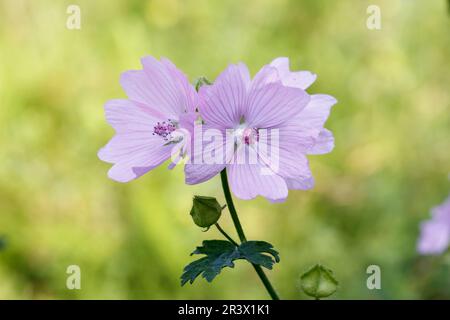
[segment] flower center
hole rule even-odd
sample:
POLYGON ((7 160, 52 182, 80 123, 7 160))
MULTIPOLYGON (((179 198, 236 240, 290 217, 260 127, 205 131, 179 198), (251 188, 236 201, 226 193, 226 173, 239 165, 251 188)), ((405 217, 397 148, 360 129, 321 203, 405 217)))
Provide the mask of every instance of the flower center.
POLYGON ((177 128, 177 123, 174 121, 170 119, 166 120, 168 121, 159 122, 154 126, 153 135, 157 135, 161 137, 165 140, 167 141, 171 140, 171 135, 177 128))
POLYGON ((243 132, 243 141, 246 145, 250 145, 254 143, 259 141, 259 134, 258 129, 254 128, 245 128, 243 132))
POLYGON ((245 124, 241 124, 235 131, 234 135, 235 137, 235 141, 238 145, 242 144, 251 145, 259 141, 259 132, 257 128, 250 128, 245 126, 245 124))

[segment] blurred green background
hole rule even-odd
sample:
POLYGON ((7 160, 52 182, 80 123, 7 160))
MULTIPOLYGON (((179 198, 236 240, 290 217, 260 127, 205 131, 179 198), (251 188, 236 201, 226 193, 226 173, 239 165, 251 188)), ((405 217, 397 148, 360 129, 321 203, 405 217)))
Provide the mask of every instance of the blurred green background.
MULTIPOLYGON (((333 298, 391 299, 450 298, 450 256, 419 257, 415 250, 419 221, 428 218, 430 208, 444 200, 449 192, 450 82, 450 20, 446 1, 381 1, 377 0, 313 1, 278 0, 224 1, 191 0, 115 1, 37 1, 0 0, 0 234, 7 244, 0 253, 0 298, 56 299, 154 299, 268 298, 251 265, 238 261, 234 269, 227 269, 210 285, 200 278, 192 285, 180 287, 179 278, 183 267, 193 259, 188 254, 206 238, 222 238, 215 229, 203 234, 192 222, 189 213, 193 194, 216 196, 223 203, 219 177, 198 186, 185 186, 182 168, 170 172, 163 166, 128 184, 120 184, 106 178, 109 165, 97 159, 96 153, 114 133, 104 119, 103 105, 108 99, 126 97, 118 82, 121 71, 140 68, 140 57, 148 54, 168 57, 193 79, 203 74, 212 79, 231 62, 245 61, 253 73, 277 56, 289 56, 293 69, 307 69, 319 74, 316 83, 308 90, 312 93, 328 93, 339 99, 326 126, 336 134, 336 148, 331 154, 311 157, 311 165, 317 183, 313 191, 291 191, 287 203, 271 204, 264 199, 235 202, 248 238, 269 241, 280 251, 282 261, 268 275, 283 298, 302 299, 307 297, 299 291, 299 275, 319 261, 333 270, 341 286, 333 298), (67 290, 66 285, 66 267, 72 264, 80 265, 82 290, 67 290), (380 5, 382 17, 382 30, 370 30, 366 27, 367 7, 371 4, 380 5), (368 290, 366 268, 372 264, 380 265, 382 274, 382 290, 368 290), (67 7, 72 3, 81 7, 81 30, 66 29, 67 7)), ((225 213, 221 225, 234 235, 230 217, 225 213)))

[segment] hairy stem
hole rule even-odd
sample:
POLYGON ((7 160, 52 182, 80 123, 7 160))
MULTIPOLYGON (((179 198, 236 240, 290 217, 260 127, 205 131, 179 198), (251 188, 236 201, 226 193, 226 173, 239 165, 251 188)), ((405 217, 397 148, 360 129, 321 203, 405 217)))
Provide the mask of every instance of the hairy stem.
MULTIPOLYGON (((229 187, 227 176, 226 169, 221 170, 221 180, 224 193, 225 197, 229 210, 231 216, 238 235, 241 242, 247 242, 245 235, 232 199, 231 193, 229 187)), ((280 299, 278 295, 264 272, 260 265, 252 264, 256 272, 263 283, 267 291, 273 300, 278 300, 280 299)))

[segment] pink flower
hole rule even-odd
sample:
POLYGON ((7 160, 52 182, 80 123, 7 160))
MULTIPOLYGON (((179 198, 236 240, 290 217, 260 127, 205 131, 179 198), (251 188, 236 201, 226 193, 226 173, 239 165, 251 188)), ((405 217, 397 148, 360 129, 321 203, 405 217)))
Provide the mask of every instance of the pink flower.
MULTIPOLYGON (((180 157, 186 155, 189 151, 190 144, 188 139, 196 116, 195 111, 197 104, 197 93, 183 73, 179 70, 167 59, 163 58, 159 61, 153 57, 147 56, 142 59, 143 70, 133 70, 122 73, 120 81, 129 99, 110 100, 105 105, 106 119, 115 130, 117 134, 98 153, 99 159, 114 164, 107 174, 111 179, 121 182, 126 182, 135 179, 161 164, 171 157, 171 153, 178 152, 180 157)), ((172 162, 171 166, 177 164, 172 162)))
POLYGON ((306 155, 327 153, 333 149, 334 143, 333 135, 323 127, 336 100, 328 95, 308 95, 304 90, 314 81, 316 76, 307 71, 293 72, 289 71, 289 62, 287 58, 277 58, 269 65, 264 66, 252 80, 245 64, 230 65, 216 80, 213 85, 200 87, 199 96, 199 111, 208 128, 215 128, 225 135, 227 130, 233 129, 234 146, 225 146, 225 154, 223 163, 207 164, 197 161, 205 155, 203 150, 194 149, 193 163, 185 165, 186 183, 193 184, 205 182, 226 167, 231 188, 235 195, 242 199, 251 199, 260 195, 272 201, 284 201, 288 194, 288 189, 308 189, 313 187, 313 179, 306 155), (261 150, 277 150, 276 161, 261 152, 261 150), (258 159, 256 163, 247 160, 258 159), (268 131, 269 136, 261 134, 268 131))
POLYGON ((421 223, 421 234, 418 242, 417 249, 420 254, 440 254, 446 251, 450 242, 450 195, 443 204, 432 209, 432 218, 429 220, 421 223))

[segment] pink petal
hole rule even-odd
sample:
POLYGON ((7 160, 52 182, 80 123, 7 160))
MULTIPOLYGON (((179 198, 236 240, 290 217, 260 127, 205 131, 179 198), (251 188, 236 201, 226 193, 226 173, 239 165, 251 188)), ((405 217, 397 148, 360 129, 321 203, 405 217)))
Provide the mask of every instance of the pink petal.
POLYGON ((326 153, 332 150, 334 146, 334 139, 331 132, 323 128, 324 125, 329 116, 331 107, 337 102, 332 96, 318 94, 320 95, 311 95, 311 100, 302 111, 283 125, 280 129, 280 141, 285 141, 292 145, 297 143, 297 148, 301 149, 303 153, 318 154, 326 153))
POLYGON ((311 172, 309 166, 309 162, 306 156, 297 149, 290 149, 280 148, 279 154, 279 169, 277 173, 284 178, 289 178, 304 179, 311 176, 311 172))
POLYGON ((245 115, 245 120, 250 126, 258 128, 268 128, 278 126, 298 115, 303 108, 307 105, 310 98, 306 92, 300 89, 286 87, 278 82, 273 82, 256 89, 250 91, 247 103, 247 109, 245 115))
POLYGON ((225 168, 225 164, 195 164, 189 163, 191 164, 186 164, 184 169, 185 175, 185 184, 191 185, 201 183, 206 181, 212 178, 225 168))
POLYGON ((187 86, 185 82, 187 79, 183 78, 178 70, 165 59, 163 63, 150 56, 148 56, 142 59, 142 63, 144 70, 133 70, 124 72, 121 77, 121 84, 130 99, 143 105, 151 107, 172 119, 178 119, 178 115, 186 111, 192 110, 195 101, 191 101, 193 93, 191 91, 186 95, 187 86))
POLYGON ((421 223, 421 233, 417 248, 420 254, 440 254, 446 251, 450 243, 450 196, 443 203, 435 207, 431 211, 433 217, 429 220, 421 223))
POLYGON ((193 112, 188 112, 190 113, 185 113, 180 115, 179 120, 179 126, 182 128, 187 130, 192 136, 193 134, 194 128, 196 120, 200 117, 199 116, 197 113, 193 112))
POLYGON ((104 105, 106 121, 115 129, 117 133, 128 132, 149 132, 151 136, 154 124, 160 121, 168 120, 164 115, 148 106, 144 106, 138 103, 123 99, 113 99, 115 100, 110 100, 104 105))
MULTIPOLYGON (((284 178, 304 179, 311 176, 311 173, 308 160, 305 155, 304 150, 307 150, 306 146, 302 147, 299 141, 293 140, 286 140, 276 141, 277 139, 270 140, 265 137, 265 135, 260 135, 260 140, 254 147, 259 156, 266 165, 270 167, 272 171, 284 178)), ((270 135, 270 131, 269 133, 266 135, 270 135)))
POLYGON ((439 221, 446 224, 450 227, 450 195, 443 203, 431 209, 432 219, 438 221, 439 221))
POLYGON ((309 154, 316 154, 316 155, 329 153, 333 150, 334 146, 334 137, 331 131, 327 130, 328 129, 323 129, 319 134, 315 143, 307 152, 309 154))
POLYGON ((421 235, 418 244, 417 250, 422 254, 439 254, 445 252, 449 244, 450 240, 450 228, 449 226, 438 221, 431 220, 421 224, 421 235))
POLYGON ((281 82, 281 79, 279 75, 278 71, 275 67, 268 65, 264 65, 253 78, 251 84, 251 90, 256 90, 261 88, 268 84, 273 83, 281 82))
POLYGON ((291 179, 289 178, 285 179, 286 182, 289 189, 294 190, 308 190, 313 188, 314 186, 314 180, 312 176, 309 177, 301 179, 291 179))
POLYGON ((118 133, 110 140, 106 146, 99 150, 98 155, 100 159, 106 162, 116 163, 109 173, 111 178, 121 182, 125 182, 138 177, 132 169, 139 168, 149 167, 153 168, 159 165, 165 161, 170 157, 172 146, 163 146, 161 140, 150 137, 151 133, 139 132, 132 132, 130 133, 118 133))
POLYGON ((291 72, 289 65, 289 59, 285 57, 281 57, 273 60, 270 65, 277 69, 282 82, 286 86, 300 88, 306 90, 316 79, 316 75, 308 71, 303 71, 291 72))
POLYGON ((155 168, 155 166, 147 167, 137 167, 135 168, 131 167, 127 164, 116 163, 108 172, 108 176, 109 178, 118 182, 124 183, 129 182, 143 175, 154 168, 155 168))
MULTIPOLYGON (((227 166, 230 186, 234 194, 241 199, 248 200, 252 199, 259 195, 267 198, 272 201, 280 202, 286 199, 288 194, 287 186, 283 178, 272 172, 268 167, 261 163, 251 164, 250 165, 247 160, 245 163, 234 163, 227 166)), ((245 152, 246 149, 250 153, 254 152, 249 148, 242 148, 240 152, 245 152)))
POLYGON ((115 164, 109 172, 109 176, 116 181, 126 182, 135 178, 141 175, 143 170, 137 168, 149 168, 147 171, 165 161, 170 155, 171 146, 163 146, 163 140, 159 137, 152 135, 153 131, 153 125, 158 119, 152 114, 152 110, 146 107, 142 107, 128 100, 111 100, 105 104, 105 111, 108 122, 113 126, 116 131, 116 135, 110 140, 106 146, 99 150, 98 155, 101 160, 115 164))
POLYGON ((216 80, 213 85, 207 86, 202 86, 199 93, 199 110, 202 117, 207 124, 217 126, 223 128, 233 128, 240 120, 247 95, 247 91, 250 81, 249 73, 247 67, 242 64, 228 66, 226 70, 222 72, 216 80))
POLYGON ((226 145, 225 134, 224 130, 221 131, 216 129, 217 133, 223 139, 216 142, 209 140, 203 136, 207 130, 211 129, 211 127, 204 125, 202 128, 202 132, 195 131, 192 146, 192 150, 189 163, 185 164, 185 180, 186 184, 197 184, 208 180, 212 178, 225 168, 226 164, 231 160, 234 152, 234 145, 226 145), (220 150, 222 156, 216 161, 209 153, 212 149, 215 152, 220 150))
POLYGON ((302 111, 297 116, 297 117, 291 121, 296 123, 300 126, 302 130, 315 130, 322 129, 325 123, 329 116, 331 108, 338 101, 333 97, 328 95, 320 94, 311 95, 310 101, 302 111))
POLYGON ((181 104, 186 107, 186 112, 195 112, 198 105, 198 95, 194 87, 192 86, 187 77, 181 70, 177 69, 175 65, 169 60, 166 58, 161 58, 161 62, 166 66, 167 70, 171 73, 173 78, 176 82, 179 88, 179 95, 181 100, 181 104))

